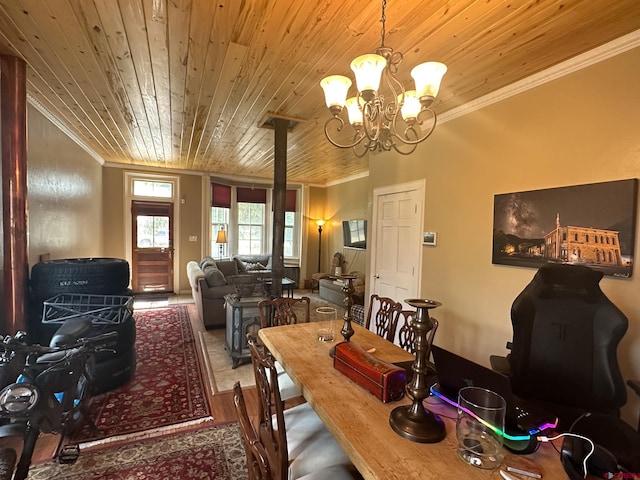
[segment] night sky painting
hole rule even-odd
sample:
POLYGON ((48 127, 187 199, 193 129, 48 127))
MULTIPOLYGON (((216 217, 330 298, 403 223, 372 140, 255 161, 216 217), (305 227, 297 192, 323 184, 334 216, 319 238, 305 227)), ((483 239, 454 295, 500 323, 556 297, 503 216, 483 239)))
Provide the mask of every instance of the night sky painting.
POLYGON ((537 268, 546 262, 582 264, 601 271, 606 275, 621 277, 631 277, 635 240, 635 227, 638 179, 625 180, 495 195, 494 200, 493 250, 492 263, 498 264, 533 267, 537 268))

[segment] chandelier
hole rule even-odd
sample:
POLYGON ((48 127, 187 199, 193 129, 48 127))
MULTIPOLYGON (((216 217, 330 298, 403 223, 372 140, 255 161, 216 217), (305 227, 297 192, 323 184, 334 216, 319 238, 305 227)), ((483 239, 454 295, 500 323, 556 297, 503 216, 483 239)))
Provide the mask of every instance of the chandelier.
POLYGON ((325 135, 332 144, 340 148, 352 148, 357 157, 361 157, 370 151, 389 151, 393 149, 403 155, 411 154, 416 148, 417 144, 428 138, 436 127, 437 115, 430 107, 438 92, 441 80, 447 69, 443 63, 435 62, 426 62, 415 67, 410 71, 415 83, 415 90, 406 91, 400 81, 396 78, 403 56, 401 52, 394 52, 392 48, 385 46, 385 16, 386 0, 382 0, 381 44, 373 54, 360 55, 351 62, 351 68, 355 75, 357 90, 356 95, 347 99, 347 95, 352 82, 349 78, 341 75, 333 75, 323 78, 320 84, 324 91, 326 104, 333 116, 325 123, 325 135), (349 123, 353 129, 353 135, 350 139, 347 133, 343 133, 344 143, 336 139, 346 126, 341 114, 346 109, 349 123), (382 93, 382 88, 390 95, 386 98, 382 93))

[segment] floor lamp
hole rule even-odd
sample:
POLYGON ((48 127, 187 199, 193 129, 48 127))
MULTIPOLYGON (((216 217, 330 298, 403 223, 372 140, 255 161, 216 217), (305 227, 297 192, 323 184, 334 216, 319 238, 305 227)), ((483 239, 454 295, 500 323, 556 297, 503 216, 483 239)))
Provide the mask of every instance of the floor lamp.
POLYGON ((222 245, 227 243, 227 238, 226 231, 222 229, 217 232, 216 244, 217 242, 220 246, 219 247, 219 254, 221 260, 222 258, 224 246, 222 245))
POLYGON ((316 223, 318 226, 318 233, 319 237, 318 244, 318 267, 317 272, 321 272, 321 245, 322 231, 322 227, 325 223, 324 220, 317 220, 316 223))

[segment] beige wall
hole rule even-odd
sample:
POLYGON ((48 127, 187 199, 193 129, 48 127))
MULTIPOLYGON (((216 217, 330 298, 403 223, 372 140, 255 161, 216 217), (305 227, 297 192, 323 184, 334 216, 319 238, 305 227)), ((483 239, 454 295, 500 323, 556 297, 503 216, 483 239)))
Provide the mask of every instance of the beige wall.
MULTIPOLYGON (((640 49, 635 49, 591 67, 439 126, 433 136, 410 157, 388 154, 373 155, 370 162, 371 188, 405 182, 420 178, 426 178, 424 230, 438 232, 438 246, 423 249, 422 276, 422 295, 441 301, 444 305, 433 314, 441 322, 435 341, 487 366, 490 354, 506 354, 505 343, 511 339, 510 307, 513 300, 535 273, 535 269, 493 265, 491 261, 492 243, 493 196, 497 194, 640 177, 640 143, 637 127, 640 123, 640 49)), ((620 346, 618 355, 625 378, 640 378, 640 303, 636 300, 640 287, 640 272, 637 267, 631 279, 603 278, 601 288, 629 317, 629 329, 620 346)), ((630 390, 629 401, 623 415, 635 426, 640 402, 630 390)), ((638 234, 635 246, 636 263, 640 251, 638 234)))
POLYGON ((184 203, 178 201, 174 206, 174 214, 175 230, 174 234, 175 256, 175 267, 178 271, 178 283, 174 285, 174 291, 184 293, 191 293, 186 272, 186 263, 190 260, 198 260, 202 258, 202 252, 207 250, 206 246, 203 247, 203 221, 204 195, 201 175, 179 174, 167 170, 160 172, 150 172, 112 167, 104 167, 104 229, 106 237, 105 242, 105 252, 110 256, 127 259, 127 241, 125 228, 128 220, 125 216, 125 204, 126 199, 125 184, 125 173, 165 173, 169 175, 175 175, 179 176, 178 199, 184 199, 184 203), (188 241, 190 236, 196 236, 198 241, 192 242, 188 241))
POLYGON ((126 253, 124 215, 124 203, 125 199, 124 190, 124 169, 104 167, 103 170, 103 190, 104 194, 102 199, 104 230, 104 255, 109 257, 118 258, 125 258, 126 253))
MULTIPOLYGON (((318 227, 315 221, 327 218, 325 213, 327 193, 327 189, 320 187, 308 187, 308 207, 306 211, 308 215, 303 221, 307 228, 303 238, 301 279, 310 281, 312 274, 317 273, 318 267, 319 241, 318 227)), ((323 226, 322 243, 320 246, 322 250, 321 261, 321 270, 324 271, 328 268, 329 263, 327 259, 328 252, 326 227, 323 226)))
POLYGON ((306 271, 302 272, 303 278, 310 279, 311 275, 318 270, 318 243, 319 235, 316 220, 321 219, 325 220, 325 224, 322 228, 322 235, 320 271, 325 273, 329 271, 334 253, 339 252, 343 254, 345 259, 345 272, 357 271, 364 273, 366 268, 366 251, 343 249, 342 230, 342 220, 368 218, 369 205, 367 199, 369 188, 368 177, 359 179, 327 187, 309 187, 309 203, 307 223, 307 241, 303 249, 303 255, 306 260, 306 271))
MULTIPOLYGON (((343 254, 345 262, 344 269, 345 273, 359 272, 364 275, 367 265, 367 251, 343 248, 342 225, 342 220, 369 219, 371 207, 369 189, 369 177, 364 177, 356 180, 328 187, 326 197, 326 242, 327 248, 323 253, 324 264, 328 270, 334 253, 339 252, 343 254)), ((370 235, 370 220, 368 224, 370 235)))
POLYGON ((28 111, 27 179, 29 263, 30 267, 39 261, 39 256, 48 253, 53 259, 103 256, 102 215, 102 166, 38 111, 30 105, 28 111))

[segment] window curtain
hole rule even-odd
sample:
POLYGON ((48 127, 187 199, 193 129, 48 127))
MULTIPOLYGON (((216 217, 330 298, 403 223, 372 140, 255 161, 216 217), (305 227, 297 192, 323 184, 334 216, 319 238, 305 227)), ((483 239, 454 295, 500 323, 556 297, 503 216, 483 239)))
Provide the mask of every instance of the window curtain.
POLYGON ((286 193, 285 211, 288 212, 296 212, 296 208, 297 192, 296 190, 287 190, 286 193))
POLYGON ((211 195, 212 203, 212 207, 231 208, 231 186, 213 183, 211 185, 212 190, 211 195))
POLYGON ((262 188, 257 188, 237 187, 236 192, 237 198, 237 202, 242 203, 255 203, 266 204, 266 198, 267 190, 262 188))
MULTIPOLYGON (((286 212, 296 212, 297 210, 296 208, 297 204, 296 199, 297 201, 297 190, 286 190, 285 209, 286 212)), ((273 193, 272 195, 272 211, 273 209, 273 193)))

